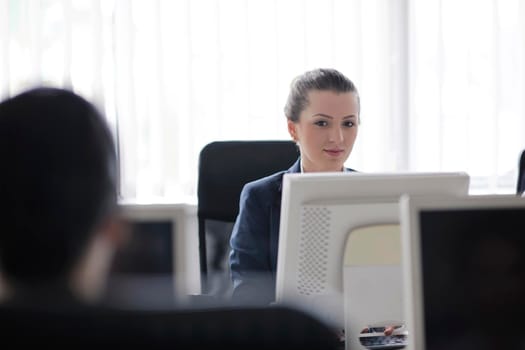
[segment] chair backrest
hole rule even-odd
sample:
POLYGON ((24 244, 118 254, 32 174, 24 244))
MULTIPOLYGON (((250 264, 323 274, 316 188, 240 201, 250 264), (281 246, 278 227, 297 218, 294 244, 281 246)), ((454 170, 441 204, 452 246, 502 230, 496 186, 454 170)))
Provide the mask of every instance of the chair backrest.
POLYGON ((523 150, 520 157, 518 173, 517 190, 517 194, 521 194, 525 192, 525 150, 523 150))
POLYGON ((2 330, 2 341, 19 345, 58 348, 91 349, 108 347, 138 349, 185 349, 189 350, 221 348, 234 349, 340 349, 336 334, 324 324, 313 317, 297 310, 280 307, 256 308, 230 308, 151 310, 110 309, 106 310, 81 309, 77 310, 63 309, 44 306, 36 308, 26 308, 0 307, 0 326, 2 330))
MULTIPOLYGON (((282 170, 286 170, 299 158, 299 152, 295 143, 291 141, 279 140, 256 140, 254 141, 219 141, 208 144, 200 151, 197 192, 198 200, 199 249, 201 272, 201 288, 203 294, 208 294, 213 289, 209 284, 211 272, 208 265, 214 261, 216 271, 220 261, 226 261, 232 225, 238 213, 240 192, 245 184, 252 181, 282 170), (214 245, 220 256, 211 254, 207 249, 211 245, 207 242, 207 237, 211 240, 216 240, 214 245), (225 224, 222 232, 217 233, 217 222, 225 224), (214 226, 211 230, 207 226, 211 221, 214 226)), ((229 270, 222 275, 229 275, 229 270)))

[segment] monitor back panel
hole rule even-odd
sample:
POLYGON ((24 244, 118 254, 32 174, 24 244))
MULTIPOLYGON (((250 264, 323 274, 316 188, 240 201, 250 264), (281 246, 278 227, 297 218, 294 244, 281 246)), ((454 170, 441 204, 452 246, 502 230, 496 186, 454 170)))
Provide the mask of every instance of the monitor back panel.
POLYGON ((377 174, 371 175, 338 173, 340 174, 289 174, 284 178, 277 274, 276 298, 278 303, 291 304, 312 311, 337 328, 344 328, 344 319, 342 297, 342 277, 344 246, 349 232, 356 227, 371 224, 399 223, 398 199, 404 193, 443 193, 453 195, 467 195, 469 180, 467 175, 459 173, 447 174, 377 174))

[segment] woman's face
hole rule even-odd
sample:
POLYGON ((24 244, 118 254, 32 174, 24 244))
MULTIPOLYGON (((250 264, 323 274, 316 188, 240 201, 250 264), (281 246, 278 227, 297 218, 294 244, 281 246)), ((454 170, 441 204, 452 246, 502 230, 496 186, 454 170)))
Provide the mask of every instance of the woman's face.
POLYGON ((288 130, 291 136, 299 144, 302 165, 305 172, 327 172, 341 171, 352 150, 358 131, 359 108, 357 96, 354 92, 339 93, 332 91, 313 90, 309 92, 308 97, 309 105, 301 112, 298 123, 288 120, 288 130))

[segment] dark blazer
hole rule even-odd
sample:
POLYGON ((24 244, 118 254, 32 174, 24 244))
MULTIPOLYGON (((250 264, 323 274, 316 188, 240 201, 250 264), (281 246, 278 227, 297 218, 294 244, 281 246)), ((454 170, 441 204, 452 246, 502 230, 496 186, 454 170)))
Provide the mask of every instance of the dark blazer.
POLYGON ((230 244, 231 248, 230 259, 230 267, 233 284, 233 300, 240 303, 257 304, 267 304, 275 301, 275 288, 281 207, 282 181, 284 173, 301 173, 300 158, 286 171, 282 171, 246 184, 241 192, 239 213, 233 228, 230 244))

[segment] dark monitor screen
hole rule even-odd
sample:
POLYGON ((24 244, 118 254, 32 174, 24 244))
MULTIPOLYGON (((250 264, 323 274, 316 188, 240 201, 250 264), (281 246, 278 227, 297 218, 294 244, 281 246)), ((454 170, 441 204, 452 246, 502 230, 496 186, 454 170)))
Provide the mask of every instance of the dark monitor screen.
POLYGON ((422 210, 419 216, 424 309, 426 350, 442 349, 484 349, 525 348, 525 341, 523 337, 525 322, 525 208, 494 208, 488 209, 422 210))
POLYGON ((127 238, 123 244, 116 252, 111 269, 107 292, 108 301, 126 306, 159 306, 172 304, 175 296, 174 249, 174 224, 172 220, 130 221, 127 238))
POLYGON ((129 238, 121 248, 117 252, 112 268, 112 274, 131 274, 135 275, 140 274, 150 275, 155 274, 165 274, 169 275, 173 274, 173 225, 171 221, 148 222, 135 222, 131 224, 129 238))

